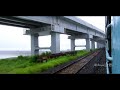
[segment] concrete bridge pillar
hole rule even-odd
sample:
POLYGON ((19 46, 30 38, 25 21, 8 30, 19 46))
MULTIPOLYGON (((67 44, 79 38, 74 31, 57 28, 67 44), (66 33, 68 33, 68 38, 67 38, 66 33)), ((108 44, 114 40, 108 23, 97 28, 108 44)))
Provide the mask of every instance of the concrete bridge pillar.
POLYGON ((75 39, 71 39, 71 51, 75 51, 75 39))
POLYGON ((97 48, 100 48, 100 43, 97 42, 97 48))
POLYGON ((91 40, 91 43, 92 49, 95 49, 95 41, 93 40, 91 40))
POLYGON ((86 38, 86 50, 89 51, 90 51, 90 38, 86 38))
POLYGON ((40 36, 37 34, 31 34, 31 55, 38 55, 39 53, 38 38, 40 36))
POLYGON ((55 32, 51 32, 51 51, 53 54, 56 53, 60 53, 60 33, 55 32))

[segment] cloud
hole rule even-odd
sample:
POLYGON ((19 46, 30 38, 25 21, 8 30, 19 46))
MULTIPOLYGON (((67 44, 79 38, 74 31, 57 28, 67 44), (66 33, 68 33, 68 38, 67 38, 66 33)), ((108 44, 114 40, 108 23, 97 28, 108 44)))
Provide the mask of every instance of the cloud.
POLYGON ((79 18, 97 27, 105 32, 105 16, 76 16, 79 18))

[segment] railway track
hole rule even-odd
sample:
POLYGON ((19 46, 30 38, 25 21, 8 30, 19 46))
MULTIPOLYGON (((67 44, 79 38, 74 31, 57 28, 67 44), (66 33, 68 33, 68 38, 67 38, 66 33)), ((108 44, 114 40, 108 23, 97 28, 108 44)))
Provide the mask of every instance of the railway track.
POLYGON ((97 58, 97 61, 94 66, 94 74, 107 74, 106 67, 106 59, 105 50, 103 50, 99 55, 100 58, 97 58))
POLYGON ((98 56, 96 56, 89 61, 90 62, 86 64, 83 68, 79 70, 77 74, 106 74, 106 63, 105 54, 105 50, 103 49, 99 52, 100 53, 96 55, 98 56))
POLYGON ((93 51, 86 55, 78 58, 78 59, 71 61, 67 63, 62 64, 56 67, 50 69, 39 74, 96 74, 95 70, 96 70, 98 69, 94 69, 94 64, 98 63, 100 58, 101 58, 104 53, 103 54, 104 49, 98 49, 100 50, 93 51))
POLYGON ((89 55, 79 59, 78 61, 74 62, 69 65, 68 65, 53 73, 54 74, 74 74, 78 73, 78 70, 79 72, 81 68, 82 69, 86 64, 90 62, 91 59, 92 61, 92 57, 93 58, 102 50, 99 50, 89 55))

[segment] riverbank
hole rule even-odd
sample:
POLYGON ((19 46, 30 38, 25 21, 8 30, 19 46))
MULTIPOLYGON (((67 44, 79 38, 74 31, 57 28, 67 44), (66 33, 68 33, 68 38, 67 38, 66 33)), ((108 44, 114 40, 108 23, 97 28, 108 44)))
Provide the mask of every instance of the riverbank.
POLYGON ((49 69, 50 68, 52 68, 61 64, 68 62, 77 58, 80 56, 82 56, 87 54, 89 53, 85 50, 80 50, 82 51, 78 51, 75 55, 69 55, 69 54, 65 56, 62 56, 55 58, 50 59, 44 62, 36 62, 35 58, 37 57, 33 56, 20 56, 16 58, 4 59, 0 60, 0 73, 3 74, 33 74, 42 72, 49 69))

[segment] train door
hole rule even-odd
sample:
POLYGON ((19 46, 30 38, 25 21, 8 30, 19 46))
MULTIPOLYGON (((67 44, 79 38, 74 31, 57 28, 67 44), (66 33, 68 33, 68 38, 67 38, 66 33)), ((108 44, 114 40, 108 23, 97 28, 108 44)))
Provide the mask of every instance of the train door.
POLYGON ((111 41, 111 16, 106 16, 105 19, 105 23, 106 37, 106 64, 107 74, 111 74, 112 72, 112 59, 111 61, 112 53, 112 48, 111 44, 112 46, 111 41))

